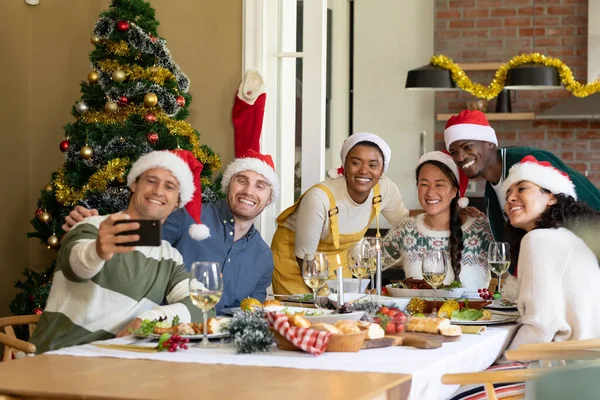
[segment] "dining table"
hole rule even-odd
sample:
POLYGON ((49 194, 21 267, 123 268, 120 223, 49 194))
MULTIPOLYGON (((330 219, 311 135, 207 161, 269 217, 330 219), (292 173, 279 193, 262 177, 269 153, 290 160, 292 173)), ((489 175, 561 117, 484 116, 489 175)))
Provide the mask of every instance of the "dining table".
MULTIPOLYGON (((355 353, 326 352, 317 356, 298 351, 284 351, 274 346, 269 352, 252 354, 237 354, 233 343, 221 343, 217 349, 192 348, 175 352, 141 352, 124 350, 115 345, 131 343, 135 338, 127 337, 60 349, 36 356, 0 364, 0 394, 35 399, 69 399, 78 398, 101 399, 175 399, 196 396, 213 399, 226 398, 261 399, 270 398, 303 399, 311 398, 328 399, 447 399, 459 386, 442 384, 441 378, 445 373, 477 372, 486 369, 501 355, 516 330, 516 325, 509 324, 489 327, 479 334, 463 334, 460 341, 444 343, 442 347, 435 349, 419 349, 407 346, 398 346, 375 349, 365 349, 355 353)), ((141 344, 148 347, 156 346, 156 342, 141 344)))

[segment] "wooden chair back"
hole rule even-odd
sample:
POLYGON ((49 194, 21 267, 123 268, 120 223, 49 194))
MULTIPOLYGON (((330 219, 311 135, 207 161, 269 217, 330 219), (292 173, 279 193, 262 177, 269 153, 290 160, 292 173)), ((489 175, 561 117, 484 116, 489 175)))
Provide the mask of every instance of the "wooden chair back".
POLYGON ((19 325, 28 325, 29 332, 30 336, 34 331, 37 324, 40 318, 40 315, 25 315, 21 316, 13 316, 0 318, 0 330, 5 331, 0 333, 0 343, 4 345, 4 352, 3 361, 7 362, 12 360, 17 350, 28 354, 33 354, 36 352, 36 348, 34 344, 18 339, 14 331, 13 327, 19 325))

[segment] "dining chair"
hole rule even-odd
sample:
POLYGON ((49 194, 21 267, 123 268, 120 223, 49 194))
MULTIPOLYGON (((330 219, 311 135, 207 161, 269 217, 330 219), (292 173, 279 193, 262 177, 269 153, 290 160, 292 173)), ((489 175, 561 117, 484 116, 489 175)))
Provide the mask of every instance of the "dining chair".
POLYGON ((29 332, 30 336, 33 332, 40 318, 40 315, 24 315, 20 316, 13 316, 0 318, 0 330, 4 330, 4 332, 0 332, 0 344, 4 344, 4 352, 3 361, 7 362, 12 360, 17 351, 21 351, 27 354, 34 354, 36 351, 36 346, 33 344, 17 338, 14 331, 13 327, 20 325, 28 325, 29 332))
MULTIPOLYGON (((567 361, 586 361, 593 365, 600 364, 600 339, 594 339, 521 345, 517 350, 509 350, 505 352, 506 359, 511 361, 532 362, 539 362, 541 368, 529 368, 513 370, 487 371, 471 373, 446 374, 442 376, 442 383, 447 384, 469 385, 482 384, 489 400, 498 400, 494 385, 496 383, 509 383, 528 382, 558 368, 571 368, 573 365, 567 365, 567 361)), ((524 399, 524 394, 510 397, 503 397, 503 400, 511 400, 524 399)))

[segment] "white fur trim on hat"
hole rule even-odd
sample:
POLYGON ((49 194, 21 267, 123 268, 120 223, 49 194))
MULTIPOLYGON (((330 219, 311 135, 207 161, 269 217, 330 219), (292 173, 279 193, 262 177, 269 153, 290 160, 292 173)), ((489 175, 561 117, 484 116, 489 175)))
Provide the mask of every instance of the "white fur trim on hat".
POLYGON ((574 184, 569 177, 564 175, 554 167, 544 166, 537 163, 528 161, 519 163, 512 166, 507 177, 502 186, 502 193, 506 193, 512 185, 521 181, 529 181, 543 188, 548 190, 554 194, 562 194, 571 196, 577 201, 577 196, 574 184))
POLYGON ((279 179, 273 168, 263 161, 257 158, 245 157, 247 158, 237 158, 227 166, 222 178, 222 187, 227 194, 229 184, 232 177, 238 173, 249 170, 263 175, 270 184, 272 189, 271 196, 271 201, 275 200, 279 197, 280 189, 279 179))
POLYGON ((371 142, 376 144, 379 148, 383 154, 384 162, 384 167, 383 171, 386 172, 390 162, 391 158, 391 150, 387 143, 383 139, 377 135, 372 133, 364 132, 356 133, 348 137, 343 143, 340 153, 341 161, 343 166, 345 165, 346 157, 349 152, 357 143, 365 141, 371 142))
POLYGON ((193 176, 187 163, 181 158, 169 151, 153 151, 139 158, 132 166, 127 178, 127 183, 130 188, 135 181, 147 170, 155 168, 161 168, 170 171, 177 180, 179 184, 179 208, 183 208, 193 197, 195 189, 193 176))
POLYGON ((188 231, 191 238, 197 240, 203 240, 211 236, 209 228, 206 225, 202 224, 193 224, 189 226, 188 231))
POLYGON ((459 140, 470 140, 485 141, 498 145, 497 138, 493 127, 475 124, 456 124, 445 129, 444 134, 444 138, 447 150, 449 150, 452 143, 459 140))
POLYGON ((264 93, 264 82, 262 77, 258 71, 253 69, 249 69, 246 73, 242 81, 239 86, 237 96, 248 104, 252 105, 261 94, 264 93))

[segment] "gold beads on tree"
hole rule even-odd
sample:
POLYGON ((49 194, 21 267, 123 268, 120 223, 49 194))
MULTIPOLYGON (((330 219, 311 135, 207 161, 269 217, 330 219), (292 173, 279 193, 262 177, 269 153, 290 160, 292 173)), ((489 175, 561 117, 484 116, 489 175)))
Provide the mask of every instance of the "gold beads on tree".
POLYGON ((151 92, 148 92, 144 97, 144 105, 148 107, 152 107, 157 105, 158 101, 158 98, 156 94, 151 92))
POLYGON ((105 111, 112 113, 116 113, 119 109, 117 102, 111 101, 107 101, 105 104, 105 111))
POLYGON ((41 222, 48 223, 52 220, 52 217, 50 213, 46 211, 43 211, 38 217, 38 218, 41 222))
POLYGON ((47 240, 47 244, 50 248, 54 249, 58 247, 60 242, 58 237, 57 236, 53 234, 47 240))
POLYGON ((90 71, 87 76, 87 81, 88 79, 89 84, 97 84, 99 79, 99 75, 97 71, 90 71))
POLYGON ((113 72, 111 76, 111 77, 114 82, 120 83, 126 80, 126 73, 123 71, 118 69, 114 71, 113 72))
POLYGON ((88 160, 92 158, 93 156, 93 149, 89 146, 85 145, 87 146, 83 146, 80 150, 80 154, 83 159, 88 160))
POLYGON ((46 184, 43 188, 44 191, 52 192, 54 188, 52 184, 46 184))

